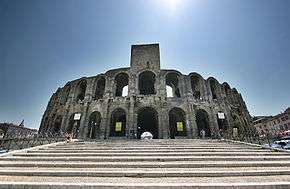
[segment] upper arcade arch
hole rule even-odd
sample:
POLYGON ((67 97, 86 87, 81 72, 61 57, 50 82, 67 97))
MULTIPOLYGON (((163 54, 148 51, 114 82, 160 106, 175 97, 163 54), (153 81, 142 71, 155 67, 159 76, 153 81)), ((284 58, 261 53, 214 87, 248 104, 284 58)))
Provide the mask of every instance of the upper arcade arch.
POLYGON ((78 100, 83 101, 85 98, 86 91, 87 85, 87 81, 85 80, 81 80, 77 86, 76 91, 77 96, 76 97, 76 101, 80 101, 78 100))
POLYGON ((193 73, 189 75, 190 79, 191 86, 193 97, 196 99, 202 99, 203 97, 203 83, 204 79, 200 75, 196 73, 193 73))
POLYGON ((122 73, 124 72, 117 74, 115 78, 115 96, 126 96, 124 95, 125 91, 124 92, 125 87, 128 87, 129 83, 129 77, 127 73, 122 73))
MULTIPOLYGON (((180 98, 181 96, 180 90, 179 87, 179 82, 180 78, 179 74, 178 74, 174 72, 170 72, 166 74, 166 85, 170 87, 172 91, 172 97, 175 97, 180 98)), ((169 97, 168 95, 168 91, 167 93, 167 97, 169 97)))
POLYGON ((156 74, 151 71, 143 71, 143 72, 139 74, 138 82, 139 94, 142 95, 147 95, 156 94, 155 86, 156 78, 156 74))
POLYGON ((215 78, 211 77, 210 78, 209 77, 207 81, 209 86, 209 87, 212 97, 212 99, 218 99, 219 95, 220 97, 219 90, 219 83, 215 78))
POLYGON ((97 78, 95 82, 95 89, 94 100, 102 99, 104 95, 105 91, 106 81, 105 76, 101 76, 97 77, 97 78))

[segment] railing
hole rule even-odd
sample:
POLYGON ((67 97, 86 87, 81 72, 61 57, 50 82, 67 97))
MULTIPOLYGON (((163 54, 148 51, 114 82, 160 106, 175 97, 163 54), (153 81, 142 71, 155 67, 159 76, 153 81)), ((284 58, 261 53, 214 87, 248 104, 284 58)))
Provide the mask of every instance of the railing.
POLYGON ((264 146, 273 147, 273 143, 281 138, 282 137, 277 137, 268 132, 260 133, 259 133, 254 129, 245 129, 241 131, 239 131, 234 137, 233 133, 229 133, 225 132, 223 136, 220 137, 224 139, 239 141, 244 142, 262 145, 264 146))
POLYGON ((41 145, 57 142, 65 140, 64 135, 63 133, 59 133, 45 132, 47 133, 42 133, 31 135, 26 136, 20 135, 12 137, 4 138, 0 139, 0 149, 2 152, 6 152, 14 150, 18 150, 22 149, 36 146, 41 145))

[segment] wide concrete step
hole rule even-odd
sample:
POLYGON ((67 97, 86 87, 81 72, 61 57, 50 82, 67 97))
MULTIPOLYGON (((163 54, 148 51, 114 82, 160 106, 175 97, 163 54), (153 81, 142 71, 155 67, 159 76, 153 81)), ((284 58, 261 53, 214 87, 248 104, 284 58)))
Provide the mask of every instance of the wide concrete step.
POLYGON ((68 150, 58 150, 60 149, 52 150, 43 149, 41 150, 29 150, 26 152, 31 153, 122 153, 126 152, 131 153, 142 153, 161 152, 167 153, 170 152, 266 152, 266 151, 270 152, 270 150, 256 149, 226 149, 228 150, 220 149, 206 149, 208 150, 200 149, 189 149, 185 150, 181 149, 159 149, 157 150, 153 148, 152 149, 148 149, 144 150, 143 149, 135 150, 123 150, 113 149, 115 150, 110 149, 102 150, 97 149, 95 150, 85 150, 87 149, 80 150, 76 150, 72 149, 68 150))
POLYGON ((146 161, 155 162, 178 161, 290 161, 290 157, 288 156, 232 156, 161 156, 163 157, 157 156, 143 156, 139 157, 135 156, 127 156, 95 157, 85 157, 87 156, 79 157, 20 157, 15 156, 11 157, 6 157, 1 159, 1 161, 66 161, 95 162, 123 162, 146 161))
POLYGON ((169 152, 163 153, 165 152, 146 152, 142 153, 138 152, 134 153, 123 152, 119 153, 120 152, 114 153, 116 152, 100 153, 89 153, 85 152, 81 153, 68 153, 70 152, 65 153, 61 152, 57 153, 53 152, 49 153, 45 151, 40 152, 36 151, 33 153, 22 153, 14 154, 13 156, 35 157, 62 157, 66 156, 71 157, 77 157, 81 156, 90 157, 109 156, 107 157, 116 156, 160 156, 158 157, 167 156, 289 156, 290 158, 290 153, 270 152, 169 152))
POLYGON ((244 145, 235 145, 222 143, 218 144, 220 143, 216 144, 177 144, 173 145, 163 144, 141 144, 138 145, 134 144, 127 145, 121 144, 108 144, 104 145, 92 144, 74 145, 67 145, 63 144, 54 146, 50 146, 49 148, 54 148, 58 147, 63 148, 71 148, 90 147, 140 147, 138 148, 145 147, 222 147, 226 146, 247 147, 244 145))
MULTIPOLYGON (((157 167, 153 168, 109 168, 100 167, 102 168, 95 167, 81 168, 59 167, 0 167, 0 171, 3 172, 8 171, 6 170, 13 171, 11 170, 18 171, 70 171, 80 171, 78 172, 87 171, 102 171, 109 172, 116 171, 120 172, 125 171, 149 172, 155 171, 159 172, 163 171, 164 172, 180 171, 180 173, 186 172, 189 171, 212 171, 210 172, 217 171, 240 171, 240 172, 252 170, 253 171, 267 171, 276 170, 277 172, 277 167, 206 167, 200 168, 202 167, 196 168, 161 168, 157 167)), ((286 171, 290 170, 290 166, 288 167, 279 167, 279 170, 283 171, 287 170, 286 171)))
POLYGON ((147 177, 157 178, 164 177, 222 177, 245 176, 261 176, 284 175, 290 175, 290 170, 279 170, 252 170, 236 171, 238 170, 230 171, 195 171, 191 170, 191 171, 186 170, 178 171, 138 171, 134 170, 128 171, 129 170, 115 171, 103 171, 105 170, 85 171, 71 170, 67 171, 63 170, 44 170, 46 171, 38 170, 8 170, 0 171, 0 175, 19 176, 48 176, 53 177, 51 176, 64 177, 134 177, 138 177, 142 178, 147 177))
POLYGON ((152 189, 202 189, 289 189, 290 184, 289 180, 289 176, 285 175, 279 176, 253 176, 231 177, 213 177, 209 179, 205 177, 173 177, 151 178, 130 178, 119 177, 112 179, 109 177, 45 177, 23 176, 0 176, 0 189, 8 188, 21 189, 27 188, 32 189, 40 189, 64 188, 77 189, 90 189, 94 188, 101 189, 118 189, 122 188, 131 189, 145 189, 143 188, 152 189))
POLYGON ((278 167, 276 168, 283 167, 290 167, 290 161, 201 161, 189 162, 185 161, 173 162, 144 162, 146 161, 140 162, 88 162, 84 161, 80 162, 60 161, 50 161, 52 162, 44 161, 2 161, 2 158, 0 162, 0 167, 44 167, 75 168, 93 168, 91 167, 98 168, 205 168, 214 167, 218 168, 235 167, 278 167))
POLYGON ((180 149, 184 150, 191 149, 200 149, 204 150, 211 149, 221 149, 225 150, 230 149, 238 149, 242 150, 247 149, 258 149, 260 148, 250 147, 252 148, 247 147, 231 146, 212 147, 189 147, 191 146, 177 147, 172 146, 168 147, 153 147, 148 146, 140 147, 125 147, 119 146, 121 147, 116 146, 110 147, 97 146, 93 147, 80 147, 76 148, 64 147, 51 147, 46 149, 68 150, 107 150, 115 150, 113 149, 120 150, 133 150, 148 149, 152 149, 154 148, 154 150, 165 149, 180 149))

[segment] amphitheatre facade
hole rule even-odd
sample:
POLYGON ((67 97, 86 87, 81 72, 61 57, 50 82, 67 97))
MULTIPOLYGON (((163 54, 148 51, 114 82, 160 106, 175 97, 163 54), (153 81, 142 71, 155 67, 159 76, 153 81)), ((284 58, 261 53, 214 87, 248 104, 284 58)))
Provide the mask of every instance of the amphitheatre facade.
POLYGON ((154 138, 199 138, 202 132, 206 137, 216 138, 222 135, 228 135, 241 134, 251 128, 251 117, 241 95, 235 88, 231 88, 226 82, 220 84, 216 79, 212 77, 205 79, 197 73, 192 73, 185 75, 176 70, 160 69, 160 53, 158 44, 147 44, 145 45, 133 45, 131 48, 131 54, 130 67, 110 70, 105 73, 90 77, 84 77, 67 83, 64 87, 60 88, 52 95, 42 119, 39 132, 61 132, 73 133, 77 138, 88 139, 136 138, 140 138, 140 134, 146 131, 151 132, 154 138))

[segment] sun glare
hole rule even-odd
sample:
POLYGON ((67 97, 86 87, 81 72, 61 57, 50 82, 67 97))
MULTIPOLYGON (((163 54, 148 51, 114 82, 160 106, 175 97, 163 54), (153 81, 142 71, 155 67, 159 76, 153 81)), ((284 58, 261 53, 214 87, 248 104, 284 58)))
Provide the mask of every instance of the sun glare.
POLYGON ((175 12, 177 9, 181 1, 182 0, 160 0, 160 2, 162 5, 164 7, 168 9, 173 12, 175 12))

